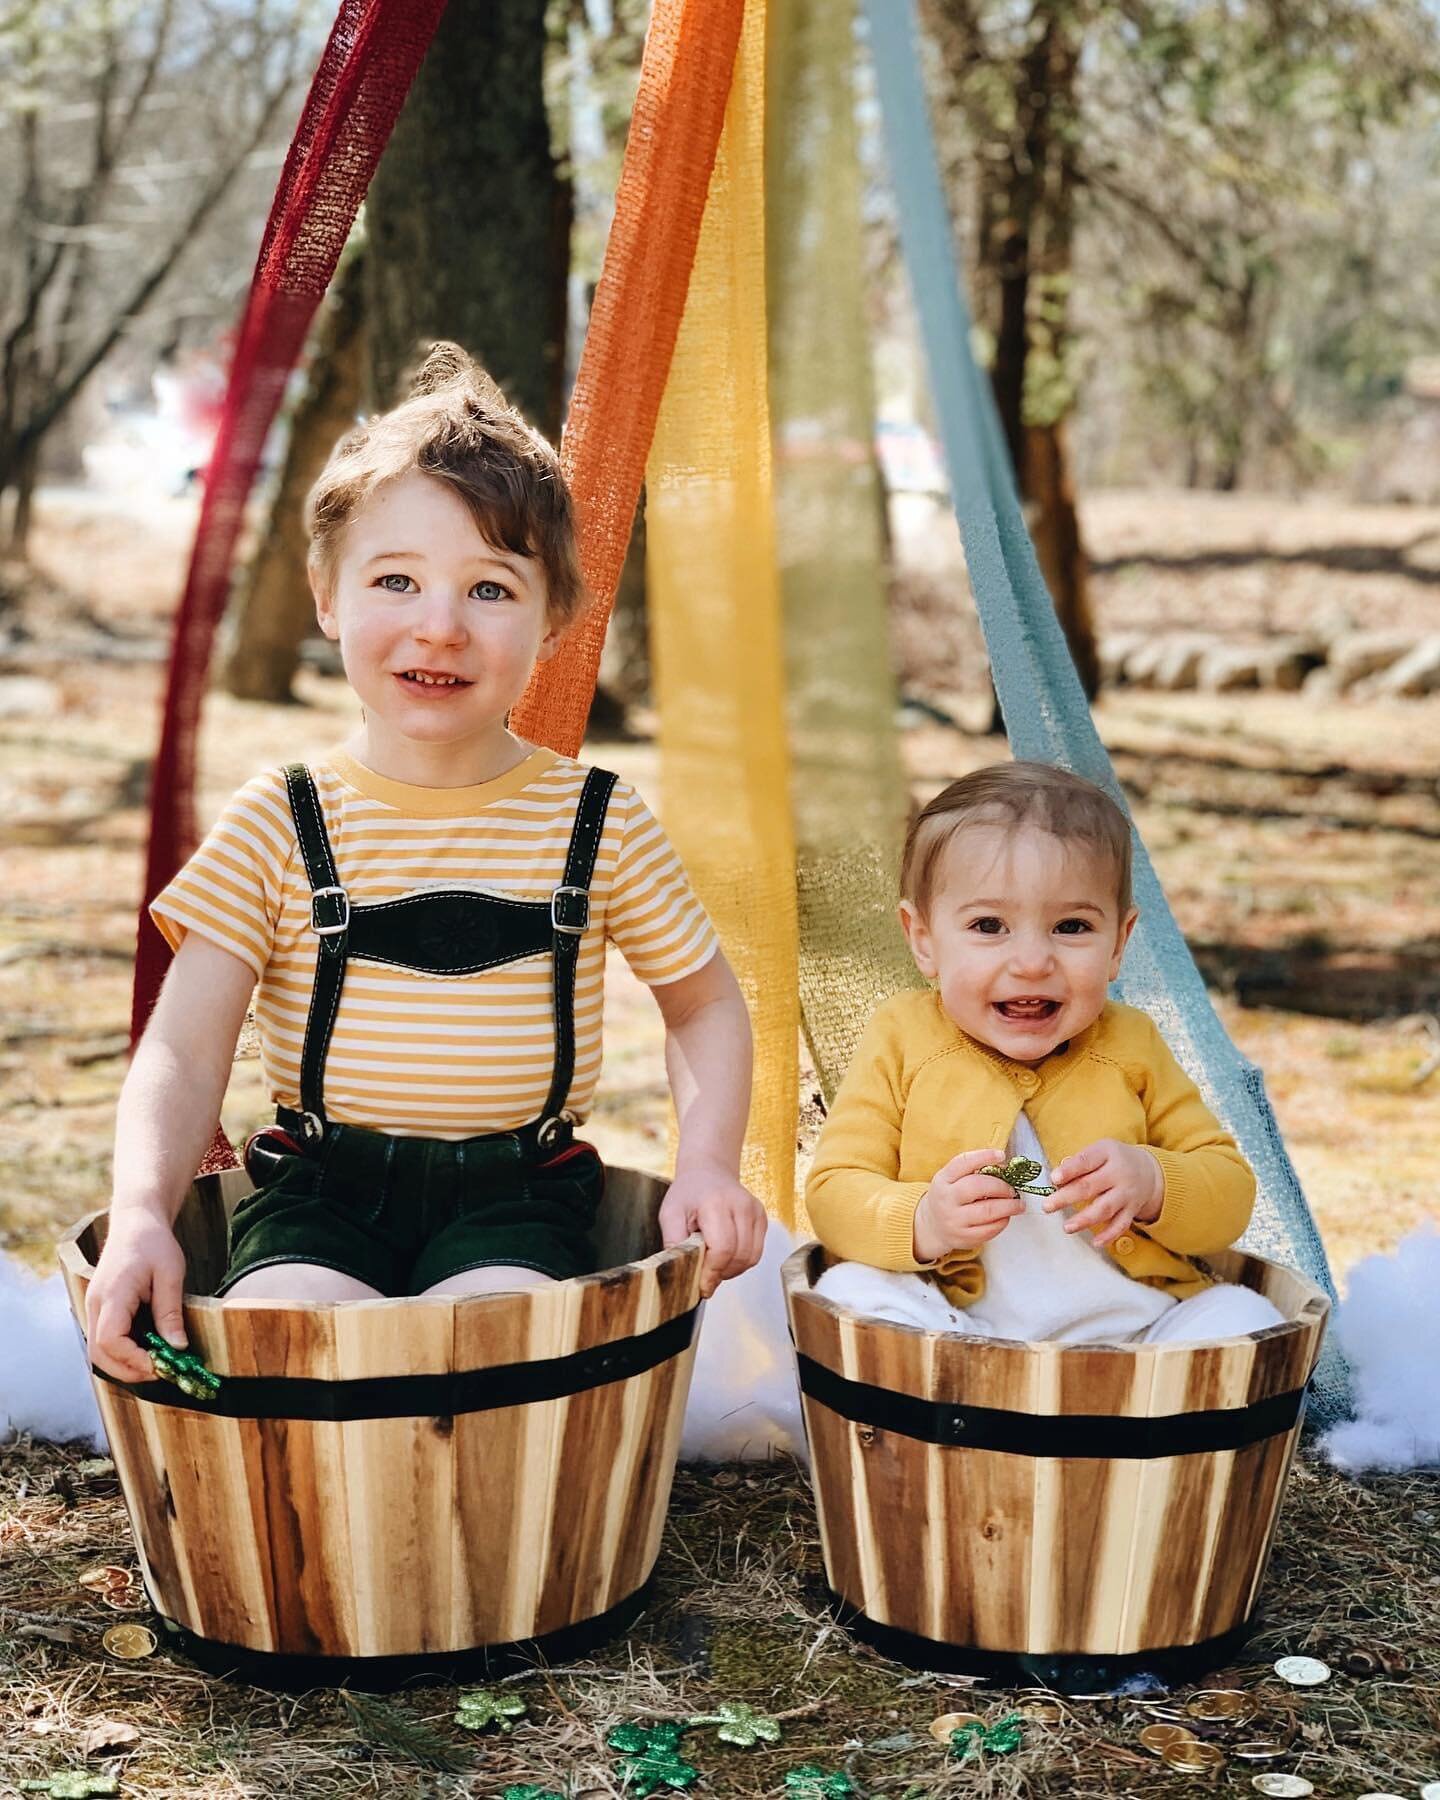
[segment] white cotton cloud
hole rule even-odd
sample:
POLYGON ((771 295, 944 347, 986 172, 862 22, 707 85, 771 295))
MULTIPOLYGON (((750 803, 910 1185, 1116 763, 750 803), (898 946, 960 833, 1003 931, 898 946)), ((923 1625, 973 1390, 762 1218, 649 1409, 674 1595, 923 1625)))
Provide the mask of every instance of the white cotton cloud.
POLYGON ((1440 1464, 1440 1254, 1440 1232, 1429 1225, 1407 1235, 1392 1256, 1378 1255, 1363 1260, 1351 1271, 1347 1296, 1338 1311, 1334 1327, 1353 1374, 1356 1418, 1334 1428, 1321 1440, 1320 1449, 1335 1466, 1349 1473, 1402 1470, 1440 1464))
POLYGON ((60 1274, 42 1279, 20 1262, 0 1252, 0 1442, 21 1431, 40 1439, 58 1442, 81 1440, 102 1451, 106 1442, 94 1398, 84 1349, 60 1274))
POLYGON ((754 1268, 725 1283, 705 1305, 680 1451, 682 1461, 766 1460, 787 1453, 805 1458, 806 1450, 794 1356, 788 1331, 779 1269, 796 1244, 786 1229, 771 1219, 761 1261, 754 1268))

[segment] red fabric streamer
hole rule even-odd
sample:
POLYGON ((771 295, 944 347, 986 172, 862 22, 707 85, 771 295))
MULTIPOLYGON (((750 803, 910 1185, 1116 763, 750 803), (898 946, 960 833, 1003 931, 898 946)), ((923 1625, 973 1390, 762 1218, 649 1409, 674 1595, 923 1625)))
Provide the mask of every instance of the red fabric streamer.
POLYGON ((170 951, 148 917, 148 904, 180 867, 197 843, 194 809, 196 736, 217 628, 225 607, 234 550, 266 437, 383 148, 444 9, 445 0, 342 0, 279 181, 241 325, 173 638, 161 734, 151 786, 151 823, 132 1000, 131 1043, 137 1041, 157 997, 170 951))

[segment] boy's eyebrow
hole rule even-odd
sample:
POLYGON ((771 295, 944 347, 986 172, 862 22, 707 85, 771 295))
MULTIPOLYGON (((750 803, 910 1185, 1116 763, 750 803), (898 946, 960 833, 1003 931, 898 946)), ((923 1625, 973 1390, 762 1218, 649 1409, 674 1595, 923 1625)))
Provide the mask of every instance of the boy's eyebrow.
MULTIPOLYGON (((425 551, 418 549, 383 551, 366 559, 360 566, 365 569, 377 562, 401 560, 426 560, 425 551)), ((473 560, 496 564, 517 575, 522 572, 519 565, 508 557, 498 552, 488 550, 474 556, 473 560)))

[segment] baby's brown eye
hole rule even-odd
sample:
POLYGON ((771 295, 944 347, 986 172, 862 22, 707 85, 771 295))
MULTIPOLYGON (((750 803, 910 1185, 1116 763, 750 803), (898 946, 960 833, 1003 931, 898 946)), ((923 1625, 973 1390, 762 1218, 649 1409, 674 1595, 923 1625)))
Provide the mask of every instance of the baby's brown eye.
POLYGON ((1078 918, 1072 918, 1061 921, 1056 927, 1057 931, 1070 935, 1078 935, 1090 931, 1091 927, 1088 921, 1078 918))
POLYGON ((972 928, 987 935, 992 935, 1003 929, 1003 922, 994 916, 988 916, 972 921, 972 928))

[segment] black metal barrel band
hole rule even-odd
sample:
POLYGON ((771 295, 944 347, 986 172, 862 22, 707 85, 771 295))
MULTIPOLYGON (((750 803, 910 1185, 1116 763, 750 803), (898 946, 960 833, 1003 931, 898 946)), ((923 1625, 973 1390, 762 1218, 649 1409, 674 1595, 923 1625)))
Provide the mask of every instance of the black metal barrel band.
POLYGON ((1084 1414, 1036 1414, 932 1401, 847 1379, 801 1353, 797 1357, 801 1390, 807 1397, 847 1420, 933 1444, 1045 1458, 1155 1459, 1241 1449, 1290 1430, 1300 1417, 1305 1391, 1304 1387, 1237 1407, 1145 1417, 1084 1414))
POLYGON ((193 1399, 168 1381, 126 1384, 93 1367, 92 1372, 109 1386, 143 1401, 231 1418, 294 1419, 337 1422, 396 1417, 449 1417, 563 1398, 644 1373, 683 1353, 692 1342, 698 1307, 647 1332, 557 1357, 466 1371, 330 1380, 308 1377, 223 1376, 220 1392, 213 1401, 193 1399))

